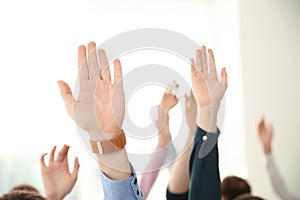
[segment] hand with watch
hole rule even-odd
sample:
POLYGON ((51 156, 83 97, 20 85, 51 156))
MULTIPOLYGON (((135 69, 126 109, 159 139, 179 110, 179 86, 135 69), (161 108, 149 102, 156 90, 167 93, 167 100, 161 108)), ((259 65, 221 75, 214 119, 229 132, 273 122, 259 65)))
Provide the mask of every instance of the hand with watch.
POLYGON ((86 47, 82 45, 78 49, 78 65, 80 85, 79 95, 77 100, 74 99, 72 92, 68 84, 63 81, 58 82, 63 99, 68 113, 77 124, 78 126, 87 131, 90 137, 90 141, 93 152, 97 154, 100 168, 109 178, 116 180, 131 177, 131 167, 124 147, 126 143, 126 138, 122 128, 121 130, 125 112, 125 100, 122 79, 122 70, 120 61, 118 59, 114 60, 114 80, 112 83, 108 60, 104 50, 100 49, 96 50, 96 45, 93 41, 88 44, 88 55, 86 55, 86 47), (100 62, 98 64, 98 57, 100 62))

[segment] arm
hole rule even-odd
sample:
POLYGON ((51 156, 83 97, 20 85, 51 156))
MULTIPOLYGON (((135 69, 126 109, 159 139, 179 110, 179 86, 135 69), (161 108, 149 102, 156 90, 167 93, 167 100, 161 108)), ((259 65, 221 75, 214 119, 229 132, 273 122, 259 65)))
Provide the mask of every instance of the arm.
POLYGON ((197 107, 196 102, 192 93, 191 91, 191 95, 185 95, 185 114, 188 127, 188 134, 186 143, 183 151, 179 157, 174 164, 174 165, 171 172, 170 180, 168 186, 168 191, 173 194, 183 194, 188 192, 190 183, 189 170, 189 161, 192 150, 193 145, 194 134, 196 122, 197 107))
POLYGON ((178 84, 174 81, 167 89, 163 96, 161 103, 158 107, 158 118, 156 121, 156 125, 158 132, 158 143, 155 151, 152 155, 145 172, 142 175, 140 185, 144 195, 145 200, 146 199, 156 179, 160 169, 163 164, 168 153, 168 145, 170 145, 171 137, 169 126, 169 111, 179 102, 175 95, 172 91, 178 88, 178 84))
POLYGON ((78 158, 75 158, 74 163, 74 168, 72 173, 69 172, 68 159, 68 154, 69 146, 64 145, 57 157, 57 159, 54 159, 55 149, 56 151, 56 146, 53 147, 50 154, 49 163, 47 167, 44 161, 44 157, 48 154, 45 153, 41 155, 40 161, 42 178, 45 191, 45 195, 48 200, 62 200, 66 195, 70 193, 72 189, 76 182, 78 174, 79 166, 78 158))
MULTIPOLYGON (((114 83, 111 82, 111 77, 108 63, 105 52, 102 48, 96 51, 96 45, 93 41, 88 44, 88 57, 86 54, 86 46, 80 46, 78 50, 78 67, 79 71, 80 87, 78 99, 75 100, 69 87, 65 82, 59 80, 59 85, 62 97, 64 101, 69 114, 77 124, 89 134, 91 141, 96 142, 106 141, 120 134, 125 111, 125 102, 122 78, 122 70, 120 60, 114 60, 114 83), (101 63, 99 68, 97 55, 101 63)), ((105 195, 107 199, 117 199, 122 195, 128 199, 142 199, 137 183, 135 185, 138 187, 134 187, 130 184, 135 181, 135 176, 129 162, 126 150, 123 148, 111 153, 97 155, 99 165, 101 172, 102 181, 105 195)))
POLYGON ((296 200, 296 198, 291 195, 288 190, 285 184, 282 176, 279 171, 274 159, 272 155, 272 144, 273 132, 273 128, 272 124, 266 124, 265 120, 266 119, 262 118, 258 125, 258 135, 263 148, 264 153, 266 157, 267 163, 267 168, 271 184, 273 188, 273 191, 283 200, 296 200))
POLYGON ((196 64, 192 58, 191 63, 191 68, 192 88, 197 104, 198 111, 197 122, 198 127, 197 128, 192 153, 190 159, 190 185, 189 200, 200 199, 208 200, 215 199, 221 199, 221 184, 219 175, 217 137, 219 133, 217 127, 217 115, 219 108, 220 102, 224 95, 227 87, 227 75, 224 67, 221 72, 221 81, 218 80, 217 76, 214 56, 212 50, 208 50, 209 63, 208 64, 206 50, 203 45, 200 50, 196 50, 196 64), (206 141, 203 136, 207 137, 206 141))

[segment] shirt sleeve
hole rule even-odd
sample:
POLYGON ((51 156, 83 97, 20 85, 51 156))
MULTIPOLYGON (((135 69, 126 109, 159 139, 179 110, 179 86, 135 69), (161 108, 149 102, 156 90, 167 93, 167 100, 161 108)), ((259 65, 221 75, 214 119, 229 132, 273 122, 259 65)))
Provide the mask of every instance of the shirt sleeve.
POLYGON ((104 199, 107 200, 143 200, 143 195, 140 189, 138 184, 136 175, 134 170, 132 166, 131 165, 132 171, 132 175, 130 178, 121 180, 118 181, 109 179, 104 173, 100 170, 101 179, 104 193, 104 199))
POLYGON ((145 171, 142 175, 140 185, 143 192, 143 194, 145 198, 146 199, 156 179, 160 169, 163 164, 168 152, 167 148, 159 148, 157 147, 150 160, 145 171))
POLYGON ((190 169, 190 183, 189 200, 195 200, 199 199, 204 200, 221 200, 221 184, 219 172, 218 160, 219 158, 217 140, 219 133, 219 129, 217 133, 208 133, 199 127, 197 127, 194 142, 193 149, 191 154, 189 167, 190 169), (214 145, 211 147, 212 143, 214 145))
POLYGON ((299 200, 290 194, 279 171, 272 155, 270 154, 266 156, 267 164, 267 168, 271 184, 275 193, 283 200, 299 200))

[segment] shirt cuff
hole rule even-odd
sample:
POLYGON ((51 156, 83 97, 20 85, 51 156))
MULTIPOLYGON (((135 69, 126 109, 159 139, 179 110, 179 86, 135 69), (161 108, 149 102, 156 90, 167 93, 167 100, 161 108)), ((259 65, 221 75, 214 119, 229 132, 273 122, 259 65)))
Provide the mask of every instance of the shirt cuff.
POLYGON ((122 199, 131 200, 143 200, 143 195, 139 187, 137 180, 136 174, 131 164, 132 174, 133 175, 129 178, 121 180, 115 181, 117 180, 112 180, 109 178, 100 170, 100 173, 104 195, 104 199, 109 200, 118 200, 122 199))
POLYGON ((199 153, 199 158, 201 159, 208 155, 212 150, 217 143, 218 142, 218 138, 220 134, 220 132, 218 128, 216 133, 212 133, 204 131, 203 129, 198 126, 197 126, 196 130, 195 139, 196 140, 202 143, 199 153))

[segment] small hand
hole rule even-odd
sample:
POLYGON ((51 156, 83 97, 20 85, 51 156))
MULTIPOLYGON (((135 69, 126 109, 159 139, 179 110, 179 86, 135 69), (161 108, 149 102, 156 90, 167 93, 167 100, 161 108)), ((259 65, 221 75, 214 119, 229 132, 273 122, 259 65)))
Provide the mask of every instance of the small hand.
POLYGON ((196 124, 197 106, 195 99, 192 92, 191 90, 190 95, 185 94, 185 112, 186 120, 189 130, 189 132, 193 132, 195 128, 196 124))
POLYGON ((167 89, 163 95, 161 103, 158 107, 158 117, 156 121, 155 122, 158 132, 158 147, 162 147, 166 145, 170 142, 171 138, 171 136, 169 128, 169 112, 178 102, 178 100, 175 93, 179 86, 174 80, 172 84, 168 85, 167 89))
POLYGON ((80 84, 79 96, 76 102, 73 96, 70 88, 64 81, 59 81, 59 85, 62 97, 65 103, 68 113, 79 126, 88 132, 92 140, 105 140, 105 139, 119 133, 123 122, 125 111, 125 101, 122 80, 122 71, 119 59, 114 61, 114 85, 111 81, 111 78, 108 61, 104 50, 99 48, 98 54, 100 62, 100 68, 99 68, 96 50, 96 45, 93 41, 88 44, 88 63, 87 61, 86 50, 85 46, 80 46, 78 49, 78 64, 80 84))
POLYGON ((270 154, 271 152, 271 145, 273 134, 273 126, 272 124, 268 124, 266 123, 264 118, 261 118, 261 119, 258 125, 258 135, 264 150, 265 155, 266 154, 270 154))
POLYGON ((56 146, 53 147, 50 154, 49 163, 47 167, 45 163, 44 158, 47 154, 45 153, 41 155, 40 159, 41 171, 46 198, 50 200, 62 200, 66 195, 70 193, 73 187, 77 180, 79 165, 77 156, 74 161, 74 168, 72 173, 69 172, 68 159, 68 154, 69 146, 64 145, 57 157, 57 159, 54 159, 55 149, 56 151, 56 146))
POLYGON ((176 81, 173 81, 172 83, 168 85, 162 99, 160 104, 161 108, 162 108, 168 113, 178 102, 178 100, 176 96, 176 91, 177 91, 179 86, 177 82, 176 84, 176 81))

